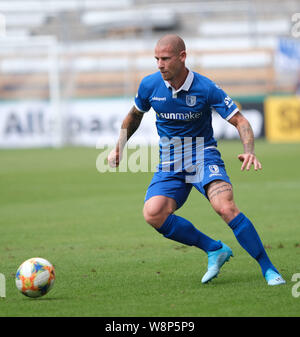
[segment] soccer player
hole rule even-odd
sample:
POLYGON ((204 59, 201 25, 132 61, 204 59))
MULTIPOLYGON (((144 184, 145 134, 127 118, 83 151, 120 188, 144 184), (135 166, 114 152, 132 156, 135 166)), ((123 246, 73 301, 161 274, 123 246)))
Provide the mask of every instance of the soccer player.
POLYGON ((232 185, 225 169, 224 163, 217 148, 217 143, 213 136, 212 121, 212 109, 237 128, 245 151, 237 157, 242 162, 241 170, 249 170, 253 166, 256 171, 262 167, 254 152, 254 134, 248 121, 239 111, 235 103, 222 89, 209 79, 185 67, 186 55, 185 42, 178 35, 168 34, 159 39, 155 48, 155 57, 159 71, 144 78, 140 84, 134 105, 124 120, 121 127, 127 132, 121 132, 115 149, 110 152, 108 160, 111 167, 119 166, 125 144, 138 128, 145 113, 152 107, 156 113, 156 125, 160 140, 160 162, 146 193, 143 213, 145 220, 166 238, 188 245, 197 247, 208 254, 208 267, 201 283, 206 283, 216 277, 224 263, 233 256, 231 248, 221 241, 217 241, 198 230, 189 220, 174 214, 186 201, 193 186, 207 198, 213 208, 230 227, 239 243, 259 264, 263 275, 269 285, 285 284, 285 281, 271 262, 255 229, 248 217, 239 210, 234 201, 232 185))

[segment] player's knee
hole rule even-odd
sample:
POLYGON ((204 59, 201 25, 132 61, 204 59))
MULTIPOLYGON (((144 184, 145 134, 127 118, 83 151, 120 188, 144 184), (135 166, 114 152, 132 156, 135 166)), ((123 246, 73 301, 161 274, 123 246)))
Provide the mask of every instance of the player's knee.
POLYGON ((147 205, 149 206, 144 206, 143 213, 144 218, 146 222, 156 228, 160 227, 163 223, 166 217, 164 210, 156 207, 151 206, 147 205))
POLYGON ((145 203, 143 211, 143 215, 145 219, 146 222, 156 228, 159 228, 164 222, 169 215, 173 212, 173 208, 167 203, 160 202, 160 200, 154 200, 156 199, 152 200, 149 200, 145 203))
POLYGON ((240 213, 238 209, 234 203, 228 202, 229 203, 224 203, 219 207, 215 208, 216 212, 221 216, 224 221, 228 223, 229 222, 240 213))

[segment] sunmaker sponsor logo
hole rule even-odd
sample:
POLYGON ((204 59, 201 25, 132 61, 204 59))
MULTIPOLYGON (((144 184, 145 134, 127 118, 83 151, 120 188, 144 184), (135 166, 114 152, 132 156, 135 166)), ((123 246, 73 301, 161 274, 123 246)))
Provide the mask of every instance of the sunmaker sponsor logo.
POLYGON ((172 120, 182 120, 189 121, 201 118, 202 114, 202 112, 194 112, 196 113, 189 111, 191 112, 185 113, 168 113, 170 112, 162 113, 157 113, 158 117, 165 119, 172 120))

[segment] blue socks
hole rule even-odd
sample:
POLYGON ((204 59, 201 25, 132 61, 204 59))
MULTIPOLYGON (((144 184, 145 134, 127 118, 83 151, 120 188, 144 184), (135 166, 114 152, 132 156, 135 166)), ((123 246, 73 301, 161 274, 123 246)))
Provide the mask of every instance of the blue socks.
POLYGON ((172 214, 170 214, 161 227, 157 231, 162 234, 167 238, 184 244, 197 247, 205 251, 205 252, 219 249, 223 246, 221 243, 212 239, 204 234, 194 227, 192 223, 185 219, 179 216, 172 214))
MULTIPOLYGON (((190 246, 195 246, 207 252, 216 250, 221 248, 222 244, 218 241, 216 241, 202 233, 190 222, 184 218, 181 217, 174 214, 170 214, 161 227, 156 230, 167 238, 190 246)), ((242 213, 239 213, 235 218, 228 223, 240 245, 258 262, 261 268, 263 275, 265 275, 266 271, 270 268, 277 272, 278 272, 271 262, 264 248, 259 236, 250 220, 242 213)))
POLYGON ((239 213, 235 218, 228 223, 229 227, 233 230, 233 232, 241 246, 255 259, 256 259, 260 266, 264 276, 266 271, 270 268, 277 272, 278 272, 269 259, 261 241, 259 236, 250 220, 242 213, 239 213))

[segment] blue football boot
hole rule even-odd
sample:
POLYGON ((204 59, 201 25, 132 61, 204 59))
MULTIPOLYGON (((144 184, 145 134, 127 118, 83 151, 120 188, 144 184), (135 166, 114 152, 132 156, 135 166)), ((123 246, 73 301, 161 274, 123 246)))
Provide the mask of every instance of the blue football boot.
POLYGON ((274 269, 269 268, 266 272, 265 274, 265 278, 268 284, 272 286, 275 285, 285 284, 286 282, 282 277, 280 274, 273 270, 274 269))
POLYGON ((201 281, 203 283, 207 283, 208 282, 217 276, 220 270, 224 263, 228 261, 233 254, 231 249, 226 245, 220 241, 219 241, 222 245, 223 246, 219 249, 214 251, 209 251, 207 252, 208 256, 208 267, 207 271, 203 277, 201 281))

